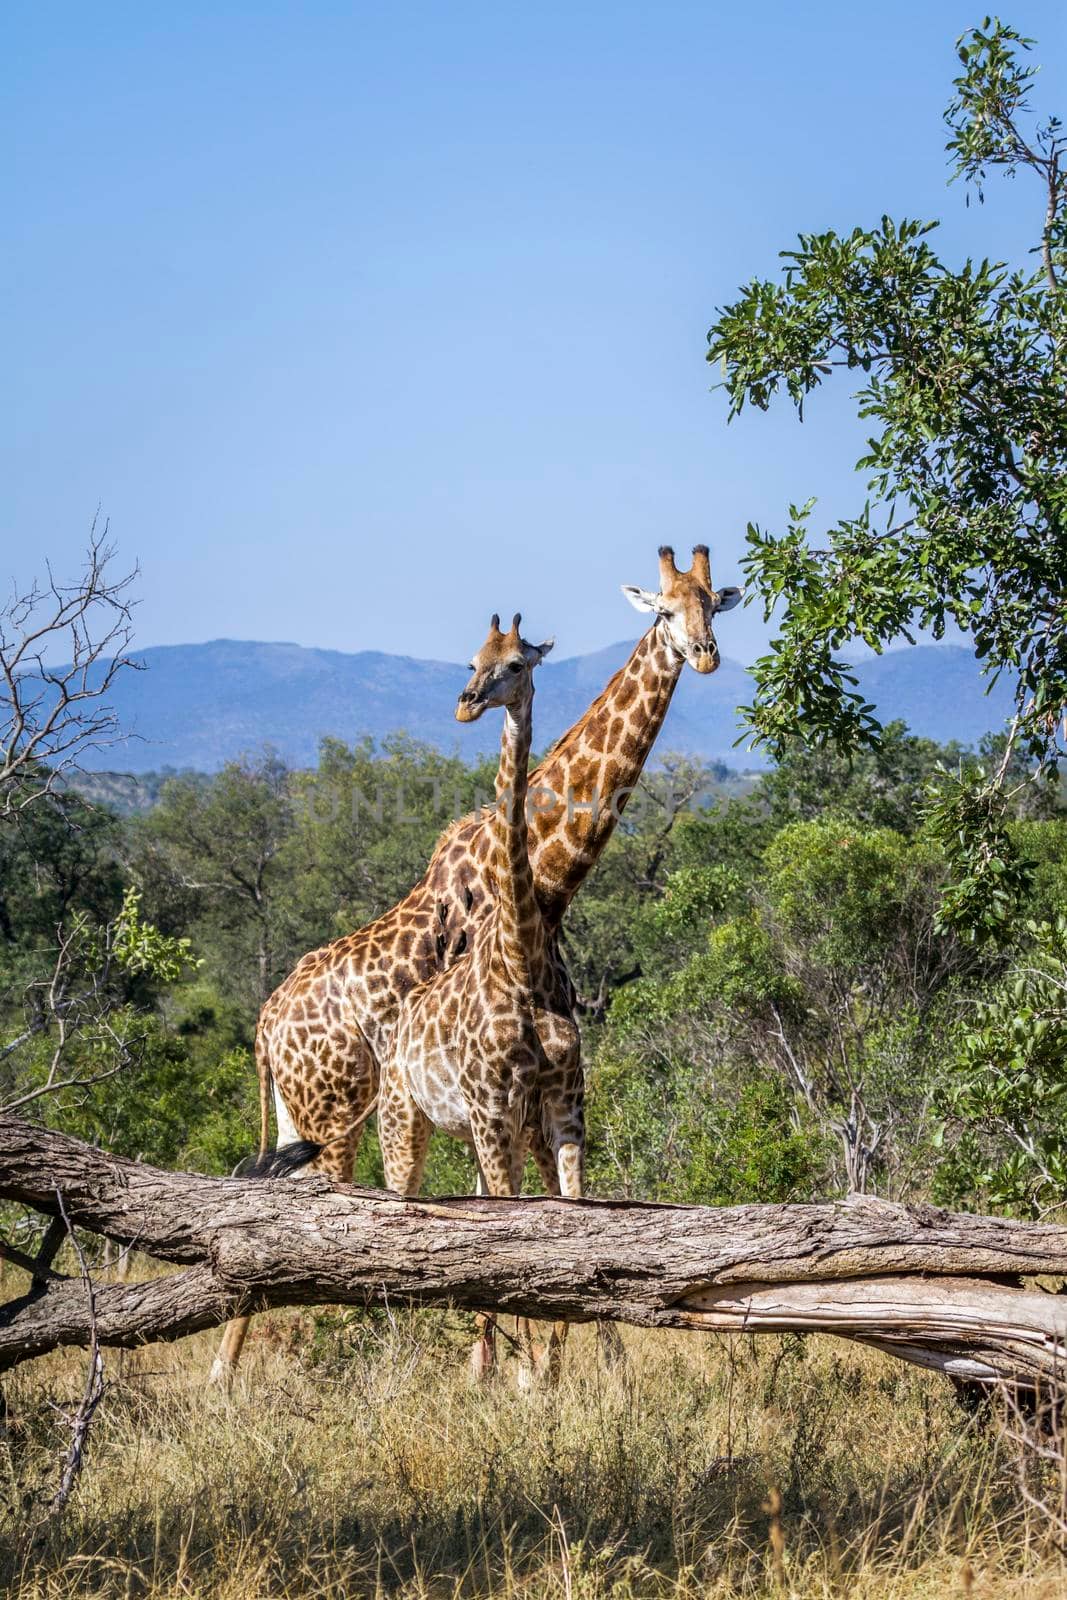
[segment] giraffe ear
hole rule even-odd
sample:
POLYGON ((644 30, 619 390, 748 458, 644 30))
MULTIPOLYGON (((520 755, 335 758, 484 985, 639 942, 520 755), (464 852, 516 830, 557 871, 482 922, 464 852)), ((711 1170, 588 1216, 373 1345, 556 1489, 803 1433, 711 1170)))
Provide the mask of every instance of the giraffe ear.
POLYGON ((628 585, 622 585, 622 592, 637 611, 644 612, 657 612, 659 608, 659 596, 636 586, 628 585))
POLYGON ((744 589, 733 586, 729 586, 717 591, 717 598, 716 613, 730 610, 740 602, 744 595, 744 589))
POLYGON ((554 649, 555 640, 553 636, 538 645, 526 645, 526 654, 531 668, 537 666, 544 657, 554 649))

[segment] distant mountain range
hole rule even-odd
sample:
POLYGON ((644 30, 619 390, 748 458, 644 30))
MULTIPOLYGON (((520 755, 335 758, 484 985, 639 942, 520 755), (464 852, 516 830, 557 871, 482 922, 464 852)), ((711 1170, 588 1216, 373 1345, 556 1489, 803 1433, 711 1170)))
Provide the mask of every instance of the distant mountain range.
MULTIPOLYGON (((490 714, 474 725, 458 726, 452 718, 457 695, 468 677, 464 666, 375 652, 343 653, 282 643, 218 640, 206 643, 148 648, 139 654, 145 670, 120 674, 111 697, 124 731, 136 737, 90 754, 85 764, 98 770, 144 773, 167 767, 214 771, 230 759, 272 745, 291 765, 314 765, 320 739, 328 734, 350 742, 400 731, 469 759, 496 750, 500 719, 490 714)), ((974 657, 961 646, 919 646, 864 661, 854 668, 864 695, 876 705, 880 720, 903 719, 912 731, 938 740, 973 744, 987 731, 1001 728, 1010 712, 1011 691, 1000 685, 987 697, 974 657)), ((761 764, 761 756, 733 746, 740 731, 735 708, 751 700, 752 686, 746 669, 725 657, 717 674, 706 678, 684 669, 657 748, 750 767, 761 764)), ((534 746, 542 749, 577 719, 633 648, 626 640, 587 655, 547 662, 538 670, 534 746)))

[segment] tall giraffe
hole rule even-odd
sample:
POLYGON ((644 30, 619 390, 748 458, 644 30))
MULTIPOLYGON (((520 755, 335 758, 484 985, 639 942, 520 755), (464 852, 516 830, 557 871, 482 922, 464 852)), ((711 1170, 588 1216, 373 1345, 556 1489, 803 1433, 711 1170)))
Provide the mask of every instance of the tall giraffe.
MULTIPOLYGON (((520 637, 518 614, 505 635, 494 615, 486 641, 472 661, 472 676, 456 707, 457 720, 472 723, 489 707, 504 707, 496 802, 490 818, 487 869, 493 889, 492 905, 475 930, 465 957, 410 991, 401 1004, 389 1058, 383 1063, 378 1106, 378 1124, 387 1188, 411 1197, 419 1192, 431 1132, 434 1125, 471 1146, 478 1161, 479 1192, 505 1196, 519 1193, 528 1146, 533 1142, 550 1191, 573 1199, 581 1197, 584 1154, 583 1088, 579 1029, 573 1013, 573 990, 537 899, 528 849, 528 766, 532 735, 533 671, 551 647, 551 641, 536 647, 520 637)), ((492 1322, 488 1322, 473 1355, 475 1370, 483 1375, 493 1363, 492 1322)), ((555 1367, 563 1333, 557 1328, 548 1360, 555 1367)))
MULTIPOLYGON (((303 1137, 323 1146, 316 1169, 349 1180, 362 1129, 377 1096, 381 1062, 387 1059, 399 1006, 408 991, 461 957, 491 904, 489 820, 474 815, 453 824, 439 841, 426 873, 406 898, 373 922, 303 957, 262 1008, 255 1040, 261 1099, 261 1149, 269 1147, 271 1088, 273 1084, 279 1146, 303 1137)), ((547 927, 555 933, 568 905, 608 842, 651 751, 686 661, 700 674, 714 673, 720 663, 712 618, 739 603, 740 589, 713 587, 707 546, 698 545, 689 572, 678 571, 671 547, 660 547, 658 592, 623 586, 630 603, 655 619, 624 664, 578 722, 554 745, 530 779, 529 852, 537 896, 547 927)), ((241 1317, 228 1325, 211 1375, 227 1382, 239 1358, 249 1320, 241 1317)))

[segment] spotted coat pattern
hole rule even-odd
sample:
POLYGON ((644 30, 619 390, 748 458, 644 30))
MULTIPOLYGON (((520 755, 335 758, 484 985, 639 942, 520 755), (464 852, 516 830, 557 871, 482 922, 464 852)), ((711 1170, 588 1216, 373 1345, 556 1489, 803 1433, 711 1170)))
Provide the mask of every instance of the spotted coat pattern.
MULTIPOLYGON (((392 1049, 383 1065, 377 1120, 388 1187, 411 1196, 419 1191, 430 1133, 434 1125, 465 1141, 475 1152, 484 1189, 494 1195, 518 1194, 528 1145, 551 1157, 550 1190, 580 1196, 584 1135, 579 1030, 573 1014, 573 992, 536 895, 528 851, 528 762, 532 738, 533 666, 541 656, 520 640, 517 619, 508 635, 495 626, 477 659, 473 687, 495 674, 495 704, 505 707, 497 785, 498 802, 490 817, 488 871, 491 903, 464 958, 411 991, 401 1004, 392 1049)), ((472 687, 460 698, 466 721, 481 713, 466 708, 479 694, 472 687)))
MULTIPOLYGON (((440 838, 426 873, 403 900, 370 924, 304 956, 263 1006, 256 1033, 256 1057, 261 1089, 261 1147, 268 1146, 270 1089, 293 1134, 324 1146, 315 1167, 345 1181, 350 1178, 362 1128, 378 1094, 381 1063, 388 1059, 400 1004, 414 987, 449 969, 467 953, 493 902, 489 866, 492 841, 490 819, 473 814, 452 825, 440 838)), ((712 586, 706 547, 697 546, 691 572, 678 573, 668 547, 660 551, 660 590, 656 596, 633 591, 657 618, 580 720, 553 746, 528 782, 528 851, 536 896, 553 949, 564 912, 606 845, 636 785, 659 732, 685 662, 706 673, 720 664, 711 618, 737 600, 737 590, 717 592, 712 586)), ((235 1366, 247 1322, 231 1324, 215 1369, 235 1366)), ((545 1171, 545 1155, 534 1143, 533 1154, 545 1171)))
MULTIPOLYGON (((381 1062, 387 1059, 400 1004, 409 991, 462 959, 492 904, 489 860, 492 844, 491 817, 471 815, 452 825, 439 841, 426 873, 404 900, 370 924, 305 956, 262 1007, 255 1046, 262 1091, 263 1143, 267 1144, 269 1087, 272 1082, 299 1136, 324 1145, 317 1168, 349 1179, 365 1116, 377 1095, 381 1062)), ((658 618, 584 715, 557 743, 529 779, 528 848, 535 890, 549 936, 555 940, 565 910, 606 845, 637 782, 663 722, 686 658, 705 673, 718 667, 719 655, 710 619, 738 593, 712 589, 706 547, 697 546, 691 573, 677 573, 670 549, 661 550, 658 618)))
MULTIPOLYGON (((439 843, 425 876, 404 900, 373 923, 305 956, 264 1005, 257 1032, 256 1053, 262 1081, 273 1082, 299 1135, 325 1145, 317 1168, 348 1179, 361 1133, 360 1118, 377 1093, 381 1061, 387 1058, 400 1004, 410 989, 446 970, 465 955, 493 902, 489 866, 492 836, 488 818, 471 816, 452 826, 439 843)), ((557 746, 530 778, 529 852, 538 901, 553 942, 566 906, 603 849, 638 778, 667 709, 682 664, 656 627, 650 630, 583 719, 557 746), (598 803, 601 795, 618 795, 615 807, 598 803), (568 818, 567 791, 574 795, 568 818)))

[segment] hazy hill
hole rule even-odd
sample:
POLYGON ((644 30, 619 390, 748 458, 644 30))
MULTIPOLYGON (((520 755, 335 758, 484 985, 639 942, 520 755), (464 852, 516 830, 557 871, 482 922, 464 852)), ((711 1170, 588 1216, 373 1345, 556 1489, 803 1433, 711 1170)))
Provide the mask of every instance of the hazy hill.
MULTIPOLYGON (((452 718, 456 697, 466 678, 464 666, 373 652, 344 653, 277 643, 219 640, 201 644, 149 648, 139 654, 145 670, 120 676, 113 697, 123 727, 138 737, 93 754, 85 764, 104 770, 144 773, 167 766, 212 771, 229 759, 270 742, 291 764, 313 764, 320 738, 329 734, 351 742, 368 735, 378 740, 397 730, 467 756, 494 750, 499 736, 499 718, 490 715, 474 726, 458 726, 452 718)), ((882 721, 901 717, 913 731, 938 739, 974 743, 984 732, 1004 725, 1011 694, 1002 686, 986 698, 974 658, 962 647, 919 646, 862 663, 856 669, 863 691, 877 706, 882 721)), ((738 731, 734 709, 751 697, 746 669, 725 657, 719 672, 707 679, 685 669, 658 748, 729 761, 738 766, 758 764, 758 758, 733 747, 738 731)), ((538 670, 535 739, 541 749, 575 720, 630 652, 633 642, 623 641, 592 654, 547 662, 538 670)))

